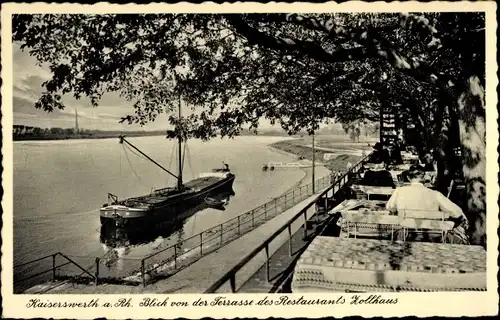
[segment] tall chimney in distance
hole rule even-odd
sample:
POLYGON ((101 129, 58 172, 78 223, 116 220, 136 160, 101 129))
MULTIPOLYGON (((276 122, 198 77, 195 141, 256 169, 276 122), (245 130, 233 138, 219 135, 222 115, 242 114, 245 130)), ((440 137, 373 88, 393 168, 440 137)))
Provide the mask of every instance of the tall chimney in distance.
POLYGON ((75 134, 78 134, 79 132, 78 116, 78 113, 76 107, 75 110, 75 134))

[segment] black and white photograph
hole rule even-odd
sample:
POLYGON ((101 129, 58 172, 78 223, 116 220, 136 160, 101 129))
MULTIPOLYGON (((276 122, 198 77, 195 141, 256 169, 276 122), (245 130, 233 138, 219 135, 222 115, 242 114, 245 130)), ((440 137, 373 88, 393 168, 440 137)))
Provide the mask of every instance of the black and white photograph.
POLYGON ((498 152, 495 2, 462 4, 436 3, 392 6, 351 6, 287 7, 256 5, 256 11, 245 5, 177 6, 91 5, 2 5, 2 144, 3 166, 2 296, 21 305, 2 303, 7 316, 53 316, 53 312, 78 318, 152 316, 163 307, 184 318, 183 308, 217 317, 217 308, 264 315, 286 308, 291 316, 310 315, 312 305, 332 316, 332 308, 345 308, 343 315, 360 314, 356 307, 361 304, 394 315, 418 315, 417 298, 436 303, 426 311, 443 310, 458 315, 497 313, 498 152), (113 316, 105 301, 110 294, 119 297, 110 304, 122 310, 113 316), (61 308, 61 303, 81 303, 82 310, 61 308), (463 311, 467 302, 478 302, 472 310, 463 311))

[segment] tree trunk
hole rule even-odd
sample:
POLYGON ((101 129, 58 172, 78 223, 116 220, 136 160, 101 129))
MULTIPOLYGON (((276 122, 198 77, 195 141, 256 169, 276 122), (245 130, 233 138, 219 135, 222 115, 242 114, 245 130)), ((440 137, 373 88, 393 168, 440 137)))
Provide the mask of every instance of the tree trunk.
POLYGON ((467 213, 470 223, 471 243, 485 245, 486 239, 486 187, 485 183, 486 167, 486 130, 484 100, 484 89, 476 75, 469 78, 465 87, 457 102, 458 112, 458 123, 460 131, 460 140, 462 148, 462 162, 467 194, 467 213))
POLYGON ((423 121, 419 115, 417 109, 418 107, 414 101, 410 99, 407 99, 405 105, 407 110, 413 122, 420 137, 419 144, 416 146, 420 157, 423 153, 427 152, 429 147, 429 141, 427 131, 425 125, 423 121))

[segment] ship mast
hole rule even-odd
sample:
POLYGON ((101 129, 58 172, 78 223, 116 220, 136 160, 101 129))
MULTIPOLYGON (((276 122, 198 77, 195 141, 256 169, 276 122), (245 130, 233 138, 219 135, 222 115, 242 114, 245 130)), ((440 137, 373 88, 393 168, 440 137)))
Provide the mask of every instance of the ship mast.
POLYGON ((178 108, 178 128, 177 132, 178 136, 178 181, 177 186, 179 190, 183 190, 182 171, 182 136, 181 115, 181 97, 179 93, 178 108))

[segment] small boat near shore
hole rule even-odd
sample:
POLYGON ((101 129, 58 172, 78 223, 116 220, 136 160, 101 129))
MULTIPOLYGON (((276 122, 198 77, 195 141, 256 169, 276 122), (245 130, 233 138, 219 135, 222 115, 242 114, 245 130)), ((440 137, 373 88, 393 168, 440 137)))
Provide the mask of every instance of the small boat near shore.
POLYGON ((228 202, 228 200, 226 199, 218 199, 210 197, 205 197, 204 201, 207 206, 214 208, 224 208, 224 207, 228 202))

